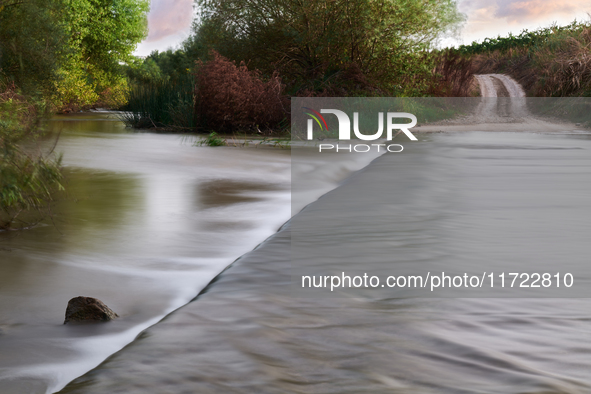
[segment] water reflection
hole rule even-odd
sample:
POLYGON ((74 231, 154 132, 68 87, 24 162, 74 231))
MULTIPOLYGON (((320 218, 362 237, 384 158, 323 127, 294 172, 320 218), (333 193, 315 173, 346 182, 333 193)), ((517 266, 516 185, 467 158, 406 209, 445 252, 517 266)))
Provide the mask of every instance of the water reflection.
POLYGON ((95 138, 99 137, 103 134, 114 134, 129 133, 129 129, 119 120, 119 114, 115 112, 96 112, 75 113, 64 115, 55 115, 52 119, 45 123, 44 127, 53 132, 57 132, 62 131, 72 137, 76 136, 83 137, 91 135, 95 138))
POLYGON ((55 391, 131 341, 144 328, 155 323, 167 313, 189 301, 218 273, 239 256, 250 250, 270 235, 289 218, 289 152, 278 150, 194 147, 176 135, 133 133, 109 114, 77 114, 57 117, 46 126, 61 134, 56 151, 64 154, 67 193, 54 209, 53 224, 49 221, 28 231, 0 233, 0 393, 13 393, 55 391), (120 318, 107 324, 73 327, 62 325, 68 299, 81 295, 99 298, 119 314, 120 318), (240 201, 242 194, 249 208, 244 210, 240 204, 217 205, 211 201, 240 201), (250 186, 265 183, 264 188, 250 186))
POLYGON ((276 185, 268 183, 252 182, 217 179, 201 183, 199 187, 199 199, 198 204, 205 208, 213 208, 233 204, 261 201, 265 196, 265 192, 281 190, 276 185))

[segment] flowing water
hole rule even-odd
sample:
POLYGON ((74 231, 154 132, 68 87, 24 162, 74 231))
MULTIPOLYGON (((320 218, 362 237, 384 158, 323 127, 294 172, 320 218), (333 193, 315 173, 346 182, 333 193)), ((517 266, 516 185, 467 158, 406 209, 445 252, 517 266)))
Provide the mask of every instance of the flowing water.
MULTIPOLYGON (((55 117, 46 126, 61 136, 55 151, 63 153, 67 193, 55 208, 52 219, 30 230, 0 233, 0 393, 52 393, 89 370, 133 340, 141 331, 159 321, 162 317, 193 299, 220 271, 274 233, 291 217, 291 162, 289 150, 259 145, 255 142, 246 147, 208 147, 192 146, 196 138, 179 135, 131 132, 111 113, 85 113, 55 117), (62 325, 68 300, 77 296, 97 297, 113 309, 121 318, 107 324, 91 325, 62 325)), ((350 172, 364 166, 371 158, 344 160, 337 171, 322 172, 322 162, 310 162, 310 170, 316 173, 300 197, 302 206, 333 187, 350 172)), ((50 149, 55 139, 49 139, 46 149, 50 149)))
POLYGON ((149 133, 133 133, 112 115, 89 113, 54 118, 48 126, 62 133, 56 151, 64 153, 67 194, 54 210, 53 222, 27 231, 0 233, 0 393, 52 392, 93 367, 132 340, 142 330, 193 298, 210 280, 236 258, 251 249, 271 234, 290 217, 290 151, 278 149, 205 148, 192 146, 192 140, 180 136, 149 133), (109 324, 86 326, 63 326, 65 308, 69 299, 81 295, 99 298, 119 314, 121 318, 109 324))
MULTIPOLYGON (((56 228, 48 226, 17 234, 2 234, 0 293, 0 393, 42 393, 61 389, 69 380, 86 373, 66 386, 61 393, 360 393, 591 393, 591 300, 584 298, 475 298, 471 299, 402 297, 388 292, 361 293, 343 292, 334 297, 300 295, 292 289, 293 260, 310 269, 356 266, 360 256, 346 252, 336 259, 299 259, 291 253, 291 233, 301 222, 317 223, 316 244, 378 248, 373 238, 397 252, 378 269, 387 269, 398 263, 431 264, 429 260, 455 253, 462 266, 468 260, 463 251, 495 261, 504 249, 519 250, 519 244, 547 251, 566 242, 577 258, 588 256, 591 215, 591 136, 585 133, 564 134, 450 133, 424 136, 417 149, 382 156, 310 205, 255 250, 246 253, 289 218, 290 157, 285 151, 265 149, 195 148, 175 136, 127 133, 120 124, 97 114, 93 121, 69 117, 53 122, 65 130, 58 149, 64 152, 69 178, 69 200, 63 202, 56 228), (62 326, 63 312, 68 299, 78 295, 97 296, 121 315, 120 320, 97 326, 62 326), (361 226, 364 237, 351 238, 347 225, 361 226), (241 257, 187 304, 220 271, 242 253, 241 257), (114 352, 112 356, 90 372, 84 373, 114 352), (164 314, 185 304, 153 326, 164 314), (352 207, 349 203, 362 200, 369 203, 352 207), (327 207, 341 207, 336 216, 327 207)), ((363 163, 345 155, 330 167, 310 157, 300 177, 308 183, 294 194, 294 214, 363 163)))
POLYGON ((591 134, 474 133, 430 134, 404 156, 389 154, 381 157, 295 216, 282 230, 223 272, 198 298, 142 333, 141 337, 90 372, 68 385, 62 393, 287 393, 586 393, 591 392, 591 300, 587 298, 421 298, 400 296, 387 291, 342 292, 334 297, 308 296, 293 291, 293 269, 329 270, 335 266, 351 270, 362 262, 354 247, 372 250, 371 256, 390 254, 380 265, 374 261, 368 269, 394 270, 399 264, 432 265, 433 259, 455 257, 462 268, 470 256, 483 259, 501 269, 511 268, 509 262, 498 260, 505 250, 520 252, 519 258, 535 257, 528 267, 536 269, 536 258, 575 247, 552 267, 560 271, 566 263, 588 275, 576 277, 587 288, 591 276, 585 271, 591 247, 586 240, 591 232, 591 134), (311 252, 319 245, 332 245, 348 252, 332 257, 320 252, 317 259, 293 255, 292 236, 302 223, 317 225, 311 252), (350 233, 362 228, 362 236, 352 238, 350 233))

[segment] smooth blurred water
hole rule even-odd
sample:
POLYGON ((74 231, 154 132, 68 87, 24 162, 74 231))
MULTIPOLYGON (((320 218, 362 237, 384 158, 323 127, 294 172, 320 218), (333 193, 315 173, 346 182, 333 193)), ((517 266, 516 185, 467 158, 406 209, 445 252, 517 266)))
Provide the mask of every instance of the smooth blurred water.
POLYGON ((27 231, 0 233, 0 393, 51 393, 93 367, 134 339, 139 332, 190 300, 217 274, 238 257, 252 249, 279 228, 290 216, 290 151, 262 147, 247 149, 228 147, 213 148, 192 146, 193 138, 178 135, 131 132, 113 114, 87 113, 56 117, 46 126, 61 134, 56 150, 64 154, 67 193, 54 209, 53 220, 27 231), (81 295, 99 298, 121 316, 111 323, 80 326, 62 325, 68 299, 81 295))
MULTIPOLYGON (((386 154, 336 189, 321 198, 292 220, 292 254, 294 277, 332 275, 336 277, 369 275, 381 280, 375 286, 341 287, 334 291, 321 287, 301 287, 301 280, 294 282, 293 291, 302 296, 342 296, 348 292, 355 296, 405 297, 591 297, 591 269, 589 265, 591 222, 591 135, 564 134, 471 132, 427 135, 417 142, 397 141, 405 144, 404 152, 386 154), (423 287, 402 287, 385 285, 387 276, 422 277, 423 287), (441 285, 442 273, 460 280, 466 273, 474 285, 451 286, 448 278, 444 289, 441 285), (515 283, 510 273, 520 274, 515 283), (504 286, 499 276, 504 274, 504 286)), ((306 155, 295 151, 292 166, 308 160, 306 155)), ((301 180, 293 176, 292 187, 296 190, 301 180)))
POLYGON ((588 198, 591 194, 591 134, 487 133, 457 133, 422 136, 421 147, 407 150, 408 156, 383 156, 310 205, 261 246, 239 259, 196 299, 146 331, 138 339, 93 370, 68 385, 62 393, 138 393, 153 392, 188 393, 363 393, 591 393, 591 298, 428 298, 404 297, 387 291, 343 292, 334 298, 319 294, 304 295, 293 292, 292 270, 329 271, 337 267, 352 268, 365 262, 349 246, 376 248, 370 267, 392 269, 396 264, 437 265, 442 257, 445 267, 465 269, 469 259, 463 253, 494 262, 507 251, 529 252, 559 250, 563 242, 578 247, 555 264, 584 268, 590 228, 588 198), (316 229, 308 250, 311 259, 292 254, 292 234, 303 221, 316 229), (349 252, 330 256, 324 248, 331 245, 349 252), (392 248, 390 258, 385 260, 377 242, 392 248), (361 236, 350 235, 363 227, 361 236), (397 190, 386 186, 393 183, 400 186, 397 190))

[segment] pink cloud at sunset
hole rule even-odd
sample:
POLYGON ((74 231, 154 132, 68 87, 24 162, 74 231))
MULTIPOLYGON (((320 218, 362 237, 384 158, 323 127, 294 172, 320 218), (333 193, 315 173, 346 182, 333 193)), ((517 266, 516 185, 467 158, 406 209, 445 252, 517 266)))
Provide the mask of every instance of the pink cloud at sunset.
POLYGON ((189 35, 193 13, 193 0, 152 0, 150 12, 148 16, 148 21, 149 33, 147 39, 140 43, 135 54, 146 56, 153 50, 163 50, 177 45, 189 35))
POLYGON ((149 33, 146 42, 157 41, 168 36, 176 34, 180 31, 187 29, 191 25, 192 19, 192 12, 193 0, 152 0, 151 5, 151 9, 148 17, 149 33))
POLYGON ((552 24, 564 25, 576 20, 588 20, 587 12, 591 12, 591 0, 459 0, 459 9, 468 17, 462 32, 463 43, 469 43, 475 40, 479 41, 487 37, 503 36, 509 33, 518 34, 525 29, 532 30, 542 27, 546 27, 552 24))
POLYGON ((591 10, 591 1, 587 0, 482 0, 464 0, 460 2, 460 10, 467 13, 469 16, 480 11, 487 11, 488 19, 503 19, 511 23, 528 23, 540 20, 554 19, 566 16, 572 19, 573 15, 584 13, 591 10))

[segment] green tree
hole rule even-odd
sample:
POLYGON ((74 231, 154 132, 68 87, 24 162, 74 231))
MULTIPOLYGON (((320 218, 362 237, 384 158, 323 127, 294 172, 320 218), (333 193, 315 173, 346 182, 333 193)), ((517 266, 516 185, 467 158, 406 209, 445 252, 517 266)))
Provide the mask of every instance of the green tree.
POLYGON ((161 69, 153 59, 147 59, 137 58, 127 63, 125 70, 126 69, 128 80, 133 83, 145 84, 155 82, 161 80, 163 77, 161 69))
POLYGON ((63 54, 63 64, 59 71, 59 77, 55 84, 57 92, 54 99, 58 106, 88 106, 100 101, 109 106, 116 106, 122 104, 128 86, 120 63, 132 61, 132 54, 137 44, 147 35, 147 26, 146 17, 149 10, 149 0, 62 0, 64 13, 62 23, 69 39, 63 54))
POLYGON ((463 15, 458 12, 455 0, 322 0, 314 1, 292 0, 198 0, 202 11, 195 35, 207 46, 213 47, 223 55, 233 59, 251 61, 251 65, 266 71, 278 67, 284 75, 305 80, 324 78, 341 70, 353 63, 366 75, 391 87, 404 75, 417 67, 421 60, 420 52, 431 49, 437 37, 456 26, 463 21, 463 15))
POLYGON ((64 31, 55 21, 55 17, 59 12, 59 5, 54 2, 48 2, 44 0, 15 1, 7 0, 0 0, 0 80, 12 81, 24 91, 28 93, 40 93, 45 94, 53 89, 53 85, 60 62, 60 53, 63 49, 63 43, 67 38, 64 31))
POLYGON ((25 0, 0 0, 0 78, 14 81, 18 87, 28 92, 38 90, 50 97, 56 106, 84 107, 93 105, 98 102, 115 106, 123 102, 127 84, 121 63, 130 61, 136 46, 147 34, 146 16, 149 9, 149 0, 25 0))
POLYGON ((175 50, 171 49, 162 52, 156 51, 152 52, 146 59, 147 62, 152 61, 156 63, 160 69, 164 77, 173 80, 175 80, 182 76, 190 74, 193 71, 195 59, 189 58, 183 48, 180 48, 175 50))

